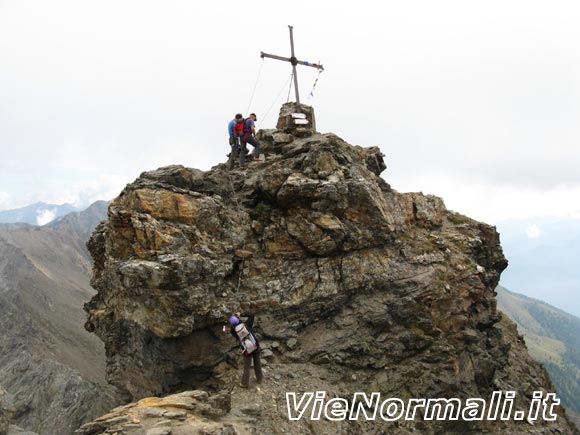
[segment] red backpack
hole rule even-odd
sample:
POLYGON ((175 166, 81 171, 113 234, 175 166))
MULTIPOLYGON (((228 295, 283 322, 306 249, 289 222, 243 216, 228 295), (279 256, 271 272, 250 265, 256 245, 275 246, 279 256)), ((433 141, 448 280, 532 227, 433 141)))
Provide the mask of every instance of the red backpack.
POLYGON ((245 119, 241 118, 238 122, 235 123, 233 128, 234 134, 235 136, 239 136, 243 135, 243 130, 245 122, 245 119))

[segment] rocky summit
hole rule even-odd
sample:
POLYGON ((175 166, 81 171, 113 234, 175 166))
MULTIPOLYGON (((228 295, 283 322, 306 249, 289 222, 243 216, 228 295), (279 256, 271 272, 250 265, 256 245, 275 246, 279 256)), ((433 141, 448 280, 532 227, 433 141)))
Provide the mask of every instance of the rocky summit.
POLYGON ((292 103, 283 106, 276 130, 261 130, 258 135, 266 160, 250 163, 246 171, 220 164, 207 172, 175 165, 144 173, 109 205, 108 220, 99 225, 87 244, 94 260, 92 284, 98 292, 85 307, 88 314, 87 329, 96 333, 107 346, 107 379, 135 403, 83 427, 78 433, 174 434, 189 433, 241 434, 516 433, 577 433, 561 406, 556 406, 557 421, 528 419, 428 421, 420 408, 414 419, 389 421, 385 418, 332 421, 314 418, 310 407, 301 420, 290 420, 286 393, 324 392, 326 397, 352 399, 355 392, 379 393, 383 399, 481 398, 489 401, 494 391, 515 391, 514 409, 529 410, 534 391, 554 391, 545 369, 531 360, 515 326, 497 312, 495 293, 501 271, 507 266, 495 228, 446 209, 442 199, 420 193, 398 193, 380 175, 386 168, 381 150, 350 145, 336 135, 316 133, 313 108, 292 103), (256 312, 255 330, 261 341, 265 383, 240 389, 241 356, 234 338, 221 330, 227 318, 238 309, 256 312), (294 125, 292 113, 301 112, 309 124, 294 125))

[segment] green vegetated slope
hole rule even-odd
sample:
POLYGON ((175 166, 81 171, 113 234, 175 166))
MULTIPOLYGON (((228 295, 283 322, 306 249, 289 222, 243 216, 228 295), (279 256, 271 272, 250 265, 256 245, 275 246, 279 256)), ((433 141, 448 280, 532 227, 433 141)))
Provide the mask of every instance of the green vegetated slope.
POLYGON ((531 356, 543 363, 556 387, 563 404, 568 410, 580 414, 580 319, 541 301, 519 294, 510 291, 498 285, 497 290, 498 307, 517 323, 519 329, 524 336, 531 356))

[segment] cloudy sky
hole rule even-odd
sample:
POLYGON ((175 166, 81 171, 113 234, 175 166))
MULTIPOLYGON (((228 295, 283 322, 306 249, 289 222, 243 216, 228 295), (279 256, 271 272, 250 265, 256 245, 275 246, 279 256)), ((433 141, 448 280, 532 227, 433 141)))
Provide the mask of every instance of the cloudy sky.
POLYGON ((504 219, 551 215, 580 217, 580 4, 575 1, 364 1, 218 2, 168 1, 0 0, 0 211, 39 201, 84 205, 97 199, 110 199, 141 172, 172 163, 206 169, 224 160, 228 151, 226 125, 236 111, 256 111, 261 129, 274 126, 280 105, 287 99, 290 68, 286 63, 260 58, 260 51, 289 56, 288 24, 293 24, 298 58, 325 64, 313 98, 306 99, 318 72, 301 66, 298 73, 302 101, 315 107, 318 131, 336 133, 352 144, 382 147, 389 169, 382 175, 396 190, 429 192, 443 197, 449 208, 494 223, 504 219))

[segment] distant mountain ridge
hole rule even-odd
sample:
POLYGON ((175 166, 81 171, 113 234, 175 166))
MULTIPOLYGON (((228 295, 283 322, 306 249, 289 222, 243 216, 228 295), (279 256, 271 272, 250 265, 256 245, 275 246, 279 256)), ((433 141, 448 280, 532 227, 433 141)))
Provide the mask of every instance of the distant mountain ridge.
POLYGON ((60 229, 67 227, 76 232, 80 236, 87 239, 98 224, 107 217, 107 210, 109 202, 100 200, 95 202, 85 209, 81 211, 73 212, 67 214, 63 216, 59 217, 47 224, 48 227, 55 229, 60 229))
POLYGON ((16 209, 0 211, 0 223, 26 223, 32 225, 44 225, 59 217, 65 216, 66 214, 79 211, 79 209, 70 204, 67 203, 59 205, 55 204, 49 204, 42 202, 38 202, 27 206, 16 209))
POLYGON ((22 223, 0 225, 0 332, 0 386, 10 394, 14 410, 12 423, 43 435, 70 435, 79 425, 115 404, 116 400, 113 389, 104 381, 104 349, 99 340, 84 331, 83 325, 85 321, 82 305, 95 293, 89 284, 91 259, 85 245, 88 236, 97 223, 106 217, 107 203, 101 200, 82 212, 75 212, 59 219, 52 224, 40 227, 22 223))
POLYGON ((533 358, 541 362, 546 367, 563 403, 575 415, 577 422, 580 411, 580 319, 542 301, 512 292, 501 286, 497 286, 497 292, 498 308, 510 317, 518 326, 519 331, 524 335, 530 354, 533 358))
POLYGON ((537 298, 577 316, 580 316, 580 299, 576 296, 580 290, 580 219, 551 217, 553 218, 535 218, 505 221, 497 224, 504 252, 509 261, 509 267, 503 272, 500 283, 504 287, 517 290, 529 296, 537 298))

